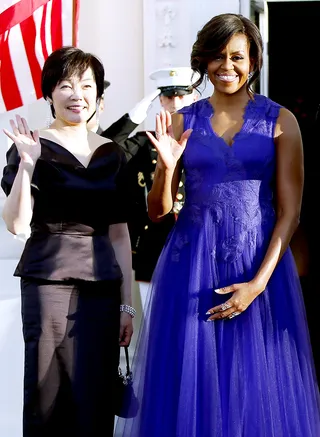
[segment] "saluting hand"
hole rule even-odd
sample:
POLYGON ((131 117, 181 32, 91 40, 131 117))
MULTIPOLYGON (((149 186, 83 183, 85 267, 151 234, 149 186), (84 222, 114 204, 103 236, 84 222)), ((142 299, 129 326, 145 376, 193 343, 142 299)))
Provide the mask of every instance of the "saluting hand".
POLYGON ((150 140, 154 145, 158 153, 158 164, 164 169, 170 170, 174 169, 186 146, 189 137, 193 129, 186 130, 182 135, 179 141, 174 138, 171 114, 167 111, 161 110, 160 115, 156 114, 156 138, 149 131, 147 134, 150 140))
POLYGON ((30 164, 34 166, 41 154, 41 144, 39 138, 39 131, 37 130, 31 133, 26 120, 18 115, 16 115, 16 123, 14 120, 10 120, 10 124, 13 132, 12 133, 5 129, 3 131, 15 144, 21 159, 24 162, 30 164))

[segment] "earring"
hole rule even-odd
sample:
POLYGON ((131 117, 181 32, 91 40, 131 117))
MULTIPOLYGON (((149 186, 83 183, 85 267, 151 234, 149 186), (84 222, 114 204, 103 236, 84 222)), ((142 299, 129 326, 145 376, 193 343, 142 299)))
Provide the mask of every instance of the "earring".
POLYGON ((46 126, 49 128, 53 121, 52 112, 52 103, 48 98, 46 101, 48 106, 47 109, 47 111, 46 126))
POLYGON ((253 72, 249 72, 247 80, 249 81, 252 77, 253 76, 253 72))
POLYGON ((100 113, 99 108, 99 104, 97 101, 96 106, 96 114, 95 112, 96 116, 96 125, 99 126, 99 119, 100 113))

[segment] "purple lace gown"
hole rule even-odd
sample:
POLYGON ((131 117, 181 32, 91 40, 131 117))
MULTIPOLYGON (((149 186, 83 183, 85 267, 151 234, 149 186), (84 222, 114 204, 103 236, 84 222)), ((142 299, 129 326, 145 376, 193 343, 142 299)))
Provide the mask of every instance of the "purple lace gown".
POLYGON ((185 128, 192 127, 193 131, 183 156, 183 161, 186 177, 186 199, 185 204, 161 254, 150 289, 145 323, 141 330, 133 368, 135 381, 134 387, 141 404, 138 415, 132 419, 119 419, 115 435, 126 437, 320 437, 319 399, 302 295, 295 265, 289 248, 276 268, 264 292, 255 299, 245 312, 231 320, 207 322, 206 310, 227 300, 231 296, 215 294, 213 289, 250 280, 254 277, 265 255, 276 219, 273 200, 276 158, 273 133, 280 106, 264 96, 257 95, 246 107, 243 127, 234 139, 233 145, 229 146, 213 132, 210 122, 213 110, 207 98, 183 109, 185 128))

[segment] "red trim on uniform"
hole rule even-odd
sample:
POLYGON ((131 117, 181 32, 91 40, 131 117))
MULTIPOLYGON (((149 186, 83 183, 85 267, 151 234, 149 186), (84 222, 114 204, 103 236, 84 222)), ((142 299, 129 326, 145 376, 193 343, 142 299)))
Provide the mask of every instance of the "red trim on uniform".
POLYGON ((41 69, 38 60, 36 56, 35 48, 36 36, 36 28, 33 16, 31 16, 20 24, 21 31, 27 56, 31 74, 37 99, 42 98, 41 85, 41 69))
POLYGON ((2 65, 5 65, 6 68, 1 68, 1 90, 5 106, 7 111, 14 109, 23 105, 22 99, 20 93, 16 79, 15 74, 10 55, 9 45, 8 41, 10 33, 8 32, 6 36, 2 41, 1 60, 2 65))

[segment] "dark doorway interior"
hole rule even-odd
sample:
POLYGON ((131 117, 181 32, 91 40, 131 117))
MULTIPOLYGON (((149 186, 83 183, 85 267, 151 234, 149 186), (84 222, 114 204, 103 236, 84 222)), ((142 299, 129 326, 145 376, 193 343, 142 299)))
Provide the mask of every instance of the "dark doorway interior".
POLYGON ((315 121, 317 109, 320 103, 319 59, 320 55, 320 1, 309 1, 295 2, 268 2, 269 16, 269 97, 292 111, 297 118, 301 129, 304 147, 305 167, 305 184, 300 227, 292 240, 292 249, 297 263, 305 301, 318 378, 320 382, 320 351, 317 331, 318 327, 320 300, 320 290, 319 238, 320 215, 315 211, 318 210, 320 181, 319 162, 319 140, 320 128, 315 121))

